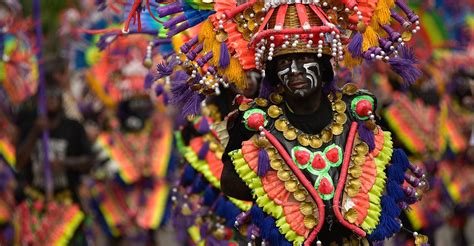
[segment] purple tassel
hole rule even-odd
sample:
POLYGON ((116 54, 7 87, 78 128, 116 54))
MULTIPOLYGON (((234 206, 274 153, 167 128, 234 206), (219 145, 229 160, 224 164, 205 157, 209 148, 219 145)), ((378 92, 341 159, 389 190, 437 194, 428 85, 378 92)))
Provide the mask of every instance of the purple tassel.
POLYGON ((219 66, 222 68, 226 68, 229 66, 230 62, 230 55, 228 49, 228 48, 225 42, 222 42, 221 45, 220 49, 219 66))
POLYGON ((373 151, 375 148, 375 143, 374 134, 371 130, 367 128, 363 122, 359 122, 358 131, 358 133, 362 141, 366 143, 369 147, 369 151, 373 151))
POLYGON ((154 77, 152 73, 148 73, 145 78, 144 81, 144 88, 146 89, 150 89, 153 84, 153 83, 155 80, 154 81, 154 77))
POLYGON ((204 99, 204 96, 195 91, 191 91, 191 95, 188 101, 187 99, 184 104, 182 110, 182 115, 185 116, 194 115, 198 115, 200 112, 201 107, 201 103, 204 99))
POLYGON ((198 153, 198 157, 200 160, 204 160, 209 150, 210 145, 208 141, 206 141, 200 149, 198 153))
POLYGON ((400 208, 399 207, 396 203, 394 199, 392 197, 385 195, 381 197, 381 204, 383 213, 384 213, 391 217, 395 218, 399 216, 401 212, 400 208))
POLYGON ((183 6, 180 2, 177 2, 161 7, 158 8, 157 11, 160 18, 173 14, 177 13, 183 10, 183 6))
POLYGON ((405 81, 406 85, 410 85, 414 83, 420 78, 422 74, 420 70, 414 66, 412 62, 410 60, 401 58, 399 57, 396 57, 389 59, 388 63, 390 64, 392 70, 395 72, 405 81))
POLYGON ((201 134, 205 134, 209 132, 210 130, 209 124, 207 118, 205 117, 201 117, 201 121, 198 128, 198 132, 201 134))
POLYGON ((179 33, 191 27, 190 23, 186 21, 187 22, 184 22, 178 26, 173 26, 171 29, 170 27, 168 34, 167 32, 167 37, 170 38, 179 33))
MULTIPOLYGON (((172 96, 171 103, 174 104, 180 104, 187 101, 191 98, 192 94, 192 90, 191 90, 186 82, 186 79, 175 79, 174 83, 172 83, 171 88, 171 92, 172 96)), ((187 77, 187 74, 183 71, 179 71, 176 77, 179 78, 183 77, 183 78, 187 77)))
POLYGON ((159 63, 157 66, 158 76, 156 79, 161 79, 159 78, 170 76, 173 72, 173 68, 180 63, 179 62, 179 61, 175 59, 171 59, 170 61, 166 63, 166 62, 159 63))
POLYGON ((348 46, 348 49, 351 54, 353 58, 360 57, 362 54, 362 47, 363 37, 361 33, 357 32, 351 41, 348 46))
POLYGON ((270 167, 270 160, 268 154, 264 148, 260 148, 259 150, 258 161, 258 166, 257 175, 261 177, 265 176, 265 174, 269 171, 270 167))
POLYGON ((401 45, 398 50, 401 58, 408 60, 414 64, 417 64, 418 62, 415 56, 413 48, 410 48, 405 45, 401 45))

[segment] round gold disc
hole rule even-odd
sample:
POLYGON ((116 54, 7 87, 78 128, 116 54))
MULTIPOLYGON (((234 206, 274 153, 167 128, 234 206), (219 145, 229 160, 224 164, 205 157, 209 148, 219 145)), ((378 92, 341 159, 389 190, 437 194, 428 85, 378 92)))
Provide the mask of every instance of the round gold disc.
POLYGON ((290 178, 290 172, 288 171, 286 171, 282 169, 278 171, 277 174, 278 178, 283 181, 288 181, 290 178))
POLYGON ((366 159, 367 158, 363 155, 358 155, 353 157, 353 161, 355 165, 363 165, 365 163, 366 159))
POLYGON ((240 111, 245 111, 249 109, 250 107, 250 105, 246 103, 244 103, 240 105, 239 108, 240 111))
POLYGON ((287 123, 285 119, 277 119, 274 124, 276 129, 279 131, 283 132, 287 130, 288 128, 288 127, 287 123))
POLYGON ((310 141, 310 145, 311 147, 316 149, 321 147, 323 143, 322 139, 318 136, 313 136, 310 141))
POLYGON ((357 144, 355 148, 356 152, 360 155, 366 155, 368 153, 369 149, 368 145, 364 142, 360 142, 362 143, 357 144))
POLYGON ((297 182, 293 180, 289 180, 285 182, 285 186, 286 190, 288 190, 290 192, 295 192, 297 189, 297 182))
POLYGON ((358 87, 354 84, 353 83, 349 83, 347 84, 343 87, 342 92, 347 95, 353 95, 358 91, 358 87))
POLYGON ((261 107, 266 107, 268 104, 267 100, 262 98, 256 98, 255 101, 256 104, 261 107))
POLYGON ((298 142, 301 144, 299 145, 305 146, 303 147, 309 146, 310 142, 310 139, 308 135, 306 134, 300 134, 298 137, 298 142))
POLYGON ((313 214, 313 207, 310 203, 304 202, 303 201, 300 205, 300 210, 303 215, 308 216, 313 214))
POLYGON ((275 104, 279 104, 281 103, 283 99, 281 95, 276 93, 274 93, 270 94, 270 98, 269 96, 271 102, 275 104))
POLYGON ((332 131, 330 131, 326 129, 324 129, 321 134, 321 138, 324 143, 328 143, 332 139, 333 135, 332 131))
POLYGON ((332 125, 331 130, 332 130, 332 134, 337 136, 338 135, 342 134, 343 130, 343 125, 339 124, 335 123, 337 124, 332 125))
POLYGON ((294 192, 293 195, 295 199, 296 200, 300 202, 304 201, 306 200, 306 196, 305 192, 301 190, 298 190, 294 192))
POLYGON ((282 113, 281 107, 280 109, 279 107, 275 105, 271 105, 268 109, 267 111, 269 116, 272 118, 276 118, 279 117, 282 113))
POLYGON ((317 223, 317 221, 315 217, 310 215, 311 216, 305 216, 304 219, 304 224, 306 228, 311 229, 315 227, 317 223))
POLYGON ((340 112, 338 113, 342 113, 345 112, 346 108, 346 104, 342 101, 337 101, 334 103, 334 107, 335 111, 340 112))
POLYGON ((288 140, 292 141, 296 139, 297 137, 297 133, 295 128, 291 128, 287 129, 287 130, 283 132, 284 137, 288 140))
POLYGON ((347 121, 347 117, 345 113, 336 113, 335 117, 334 117, 336 122, 342 125, 343 123, 344 125, 347 121))
POLYGON ((281 160, 274 160, 270 161, 270 166, 275 170, 279 170, 281 169, 283 164, 281 160))

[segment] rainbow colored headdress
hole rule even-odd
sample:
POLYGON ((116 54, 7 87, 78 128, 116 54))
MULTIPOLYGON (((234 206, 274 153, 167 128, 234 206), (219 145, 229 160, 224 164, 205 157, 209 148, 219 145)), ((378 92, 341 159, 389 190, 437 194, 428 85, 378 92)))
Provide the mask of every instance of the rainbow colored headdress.
POLYGON ((264 75, 265 64, 276 56, 291 53, 314 53, 320 57, 324 54, 330 55, 343 66, 359 65, 363 60, 372 60, 379 59, 385 61, 409 83, 414 82, 421 73, 413 66, 415 61, 411 51, 404 46, 404 42, 410 40, 412 35, 419 30, 419 17, 401 0, 264 0, 251 0, 240 5, 234 0, 216 0, 212 2, 201 0, 180 0, 166 3, 155 8, 160 18, 169 17, 162 25, 168 29, 168 38, 201 23, 199 34, 181 46, 179 53, 157 71, 163 76, 174 75, 176 101, 185 99, 185 113, 194 114, 198 108, 197 103, 209 94, 219 94, 219 86, 227 87, 230 82, 241 88, 246 86, 245 72, 254 69, 260 69, 264 75))

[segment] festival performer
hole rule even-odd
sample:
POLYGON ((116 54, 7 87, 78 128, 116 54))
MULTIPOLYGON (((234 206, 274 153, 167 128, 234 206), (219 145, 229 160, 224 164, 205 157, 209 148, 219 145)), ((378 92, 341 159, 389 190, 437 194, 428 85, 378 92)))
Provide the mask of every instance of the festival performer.
POLYGON ((81 175, 87 173, 92 166, 94 160, 85 131, 80 123, 66 117, 63 108, 61 90, 54 80, 49 82, 46 89, 47 105, 47 118, 37 117, 35 108, 28 108, 27 104, 17 117, 20 133, 16 154, 16 169, 19 173, 19 186, 24 188, 21 203, 17 208, 17 222, 20 230, 17 235, 23 235, 18 238, 18 243, 30 243, 39 239, 64 244, 69 242, 79 243, 80 238, 78 230, 84 216, 79 205, 80 201, 78 191, 81 180, 81 175), (40 134, 44 129, 48 129, 50 133, 48 152, 52 167, 53 198, 45 195, 47 182, 44 173, 44 149, 41 141, 40 134), (40 223, 43 226, 37 227, 40 223))
POLYGON ((98 152, 100 165, 94 168, 94 180, 89 184, 93 195, 91 203, 95 209, 98 221, 102 223, 108 236, 110 244, 123 243, 155 243, 155 233, 167 220, 169 212, 169 187, 167 176, 172 166, 172 137, 173 123, 163 110, 162 102, 160 107, 153 104, 148 93, 143 87, 148 70, 143 64, 144 52, 148 42, 142 37, 130 38, 120 38, 110 45, 100 56, 97 63, 93 64, 87 75, 89 85, 104 105, 108 106, 108 128, 103 130, 97 139, 95 148, 98 152))
POLYGON ((253 98, 258 91, 259 73, 249 70, 248 75, 249 84, 245 90, 239 91, 234 88, 225 88, 221 94, 209 98, 201 107, 201 113, 197 116, 187 118, 188 123, 180 128, 175 134, 178 149, 184 161, 185 165, 180 175, 180 181, 173 190, 172 197, 174 203, 173 220, 175 228, 178 234, 177 238, 184 242, 189 242, 193 244, 208 243, 237 243, 246 241, 235 228, 235 219, 243 211, 250 209, 251 203, 227 197, 220 189, 220 181, 223 168, 222 157, 228 138, 224 116, 235 109, 234 100, 242 100, 246 97, 253 98))
MULTIPOLYGON (((420 72, 414 68, 413 54, 404 45, 404 38, 418 31, 418 18, 403 1, 388 1, 382 0, 369 2, 343 1, 252 1, 239 5, 233 1, 216 1, 213 5, 199 1, 174 2, 157 10, 160 15, 178 14, 165 24, 171 36, 203 21, 201 33, 184 45, 173 66, 177 70, 172 77, 176 97, 182 102, 183 114, 198 114, 200 102, 209 94, 219 93, 221 87, 232 83, 245 88, 245 71, 257 67, 264 77, 264 98, 240 101, 239 111, 228 116, 229 141, 223 156, 224 168, 221 179, 221 188, 228 196, 254 201, 254 206, 239 218, 238 223, 251 223, 248 233, 250 242, 255 240, 273 245, 284 244, 306 245, 317 244, 378 242, 390 237, 403 227, 398 218, 402 209, 417 201, 423 187, 423 172, 411 164, 402 150, 393 149, 390 133, 381 129, 376 122, 376 99, 368 92, 348 84, 341 91, 333 86, 333 61, 348 66, 359 64, 362 60, 384 60, 409 83, 415 82, 420 72), (390 25, 392 20, 401 24, 403 36, 390 25)), ((427 244, 427 238, 413 231, 416 245, 427 244)))

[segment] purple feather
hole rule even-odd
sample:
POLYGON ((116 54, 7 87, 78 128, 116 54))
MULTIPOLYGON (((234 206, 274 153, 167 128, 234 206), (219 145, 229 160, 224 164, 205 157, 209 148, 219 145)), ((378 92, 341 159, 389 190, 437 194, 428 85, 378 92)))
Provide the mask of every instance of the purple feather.
POLYGON ((420 70, 416 68, 410 60, 405 59, 398 57, 394 57, 396 58, 391 58, 388 63, 390 64, 392 70, 402 77, 403 80, 409 85, 410 85, 416 82, 421 75, 422 75, 420 70))
POLYGON ((373 131, 372 131, 365 126, 365 124, 361 122, 359 122, 358 131, 358 133, 362 141, 366 143, 369 147, 369 151, 371 151, 375 149, 375 142, 374 135, 373 131))
POLYGON ((353 58, 360 57, 362 54, 362 47, 363 37, 361 33, 357 32, 351 41, 348 46, 348 49, 351 54, 353 58))
POLYGON ((222 42, 221 45, 220 49, 219 66, 222 68, 226 68, 229 66, 230 62, 230 56, 228 48, 225 42, 222 42))
POLYGON ((186 100, 184 106, 183 104, 182 113, 183 116, 194 115, 198 115, 200 112, 201 107, 201 103, 204 99, 205 97, 201 94, 195 91, 191 91, 191 95, 189 99, 190 100, 186 100))
POLYGON ((264 148, 260 148, 258 156, 258 168, 257 172, 258 176, 263 177, 269 171, 270 167, 270 160, 267 152, 264 148))

